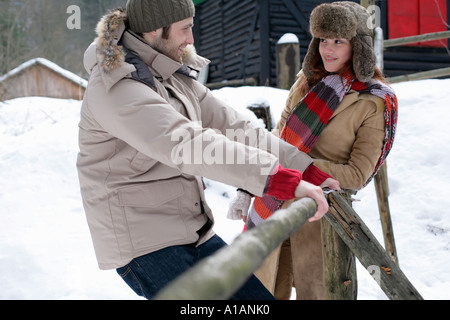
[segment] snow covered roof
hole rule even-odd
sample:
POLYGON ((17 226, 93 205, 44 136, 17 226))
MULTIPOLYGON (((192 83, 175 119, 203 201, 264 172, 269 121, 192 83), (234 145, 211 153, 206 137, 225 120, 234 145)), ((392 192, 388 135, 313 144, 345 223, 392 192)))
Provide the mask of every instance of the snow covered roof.
POLYGON ((24 63, 0 77, 0 83, 18 74, 24 70, 35 65, 41 65, 46 67, 66 78, 85 88, 87 87, 87 82, 86 80, 71 72, 62 68, 54 63, 44 58, 36 58, 28 61, 24 63))

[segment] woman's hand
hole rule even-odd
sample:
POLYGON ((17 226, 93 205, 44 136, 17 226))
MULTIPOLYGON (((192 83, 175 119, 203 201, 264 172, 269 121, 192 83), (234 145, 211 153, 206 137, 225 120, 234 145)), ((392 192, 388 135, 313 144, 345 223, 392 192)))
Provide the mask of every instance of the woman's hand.
POLYGON ((322 189, 327 188, 329 188, 336 191, 341 190, 339 181, 332 178, 327 178, 320 186, 322 189))

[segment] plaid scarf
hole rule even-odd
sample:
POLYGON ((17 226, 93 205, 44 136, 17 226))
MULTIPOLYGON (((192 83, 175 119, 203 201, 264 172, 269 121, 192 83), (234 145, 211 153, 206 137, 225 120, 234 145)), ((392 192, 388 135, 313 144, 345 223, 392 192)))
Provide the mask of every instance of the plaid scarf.
MULTIPOLYGON (((290 114, 282 131, 280 138, 295 146, 302 152, 309 153, 313 148, 323 130, 331 117, 347 93, 351 90, 357 91, 361 94, 366 93, 381 97, 385 102, 385 110, 384 114, 385 122, 385 137, 381 155, 376 165, 374 172, 364 185, 365 186, 372 180, 385 160, 392 147, 396 130, 398 108, 398 104, 396 96, 392 89, 380 81, 372 79, 368 82, 364 83, 354 79, 347 75, 341 78, 339 75, 329 75, 321 80, 297 105, 290 114)), ((247 229, 249 229, 266 219, 276 211, 281 208, 284 202, 269 196, 256 197, 250 211, 247 223, 247 229)))

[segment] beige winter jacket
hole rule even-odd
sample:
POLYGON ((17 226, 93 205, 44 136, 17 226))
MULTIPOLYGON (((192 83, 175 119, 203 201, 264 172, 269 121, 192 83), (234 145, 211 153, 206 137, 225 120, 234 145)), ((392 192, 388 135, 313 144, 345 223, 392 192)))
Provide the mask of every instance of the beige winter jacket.
MULTIPOLYGON (((199 239, 198 231, 209 221, 214 222, 213 215, 205 200, 203 177, 245 189, 258 196, 263 195, 269 173, 279 162, 284 166, 304 171, 312 162, 311 158, 273 136, 265 130, 253 128, 248 120, 213 96, 209 90, 188 75, 176 71, 183 65, 155 51, 140 38, 125 30, 126 13, 119 9, 101 19, 97 32, 98 37, 85 53, 85 68, 91 74, 82 106, 79 128, 79 154, 77 164, 83 202, 100 269, 111 269, 124 266, 134 258, 169 246, 193 243, 202 244, 214 234, 211 228, 199 239), (136 69, 134 65, 124 61, 124 53, 121 44, 144 61, 154 77, 154 87, 131 78, 136 69)), ((209 62, 193 53, 185 62, 194 74, 209 62)))

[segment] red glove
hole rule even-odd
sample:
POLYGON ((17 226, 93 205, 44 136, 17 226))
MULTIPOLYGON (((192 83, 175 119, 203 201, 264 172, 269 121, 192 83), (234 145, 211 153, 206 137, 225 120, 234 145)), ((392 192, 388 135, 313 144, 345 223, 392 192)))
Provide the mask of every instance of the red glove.
POLYGON ((269 176, 269 179, 267 183, 265 195, 269 195, 279 200, 287 201, 295 198, 295 191, 298 185, 302 179, 302 173, 296 170, 283 168, 279 165, 277 173, 273 175, 269 176))

